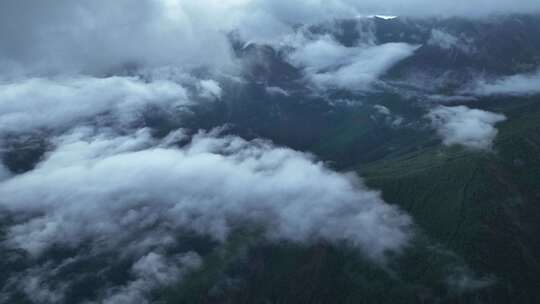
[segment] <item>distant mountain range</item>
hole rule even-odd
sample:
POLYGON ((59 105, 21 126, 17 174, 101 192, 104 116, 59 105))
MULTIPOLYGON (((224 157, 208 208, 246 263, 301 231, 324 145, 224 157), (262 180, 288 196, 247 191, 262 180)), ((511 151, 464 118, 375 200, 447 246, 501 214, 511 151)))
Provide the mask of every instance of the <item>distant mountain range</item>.
MULTIPOLYGON (((246 41, 233 31, 228 36, 240 70, 237 74, 221 73, 209 68, 196 69, 188 76, 171 73, 165 81, 134 64, 112 74, 121 76, 94 78, 90 89, 77 80, 57 84, 34 80, 40 89, 22 97, 28 98, 57 89, 68 102, 83 95, 104 101, 87 116, 77 116, 88 109, 73 108, 54 118, 49 115, 34 129, 2 133, 1 159, 10 185, 0 188, 5 195, 20 191, 5 205, 14 210, 0 214, 0 303, 38 303, 27 294, 39 289, 53 303, 93 303, 114 292, 143 291, 150 303, 526 303, 540 303, 540 15, 508 15, 482 19, 450 18, 389 18, 367 17, 295 26, 295 32, 277 41, 246 41), (352 191, 354 195, 379 198, 409 215, 413 224, 407 246, 376 261, 353 245, 340 221, 353 212, 345 208, 325 209, 320 206, 295 205, 281 215, 281 202, 268 203, 273 192, 249 180, 255 176, 286 193, 276 199, 297 202, 329 197, 348 202, 349 196, 334 195, 332 189, 352 191), (305 213, 315 217, 329 213, 328 221, 311 227, 299 243, 278 225, 290 217, 301 223, 287 228, 301 230, 305 213), (97 200, 97 207, 49 214, 74 199, 97 200), (122 253, 124 244, 137 253, 139 243, 152 249, 141 257, 122 253), (134 176, 118 176, 119 169, 97 175, 107 164, 119 165, 134 176), (17 209, 43 201, 52 204, 27 214, 17 209), (28 237, 16 249, 8 240, 14 231, 28 237), (71 125, 56 128, 55 120, 82 121, 75 131, 71 125), (68 224, 74 224, 85 239, 72 241, 68 224), (62 224, 35 223, 30 220, 51 217, 62 224), (50 194, 47 182, 54 184, 63 195, 50 194), (147 167, 145 153, 160 153, 147 167), (108 177, 116 180, 120 190, 108 188, 108 177), (87 212, 105 217, 103 221, 85 217, 87 212), (285 162, 291 171, 274 175, 285 162), (322 227, 332 224, 334 241, 322 227), (151 102, 145 99, 173 100, 174 104, 151 102), (22 249, 40 250, 45 253, 34 256, 22 249), (102 91, 118 89, 120 93, 102 96, 102 91), (309 163, 310 175, 297 175, 309 163), (171 170, 173 177, 159 175, 160 170, 171 170), (341 173, 355 173, 361 178, 356 179, 341 173), (63 292, 57 299, 52 287, 63 292), (17 182, 36 177, 19 187, 17 182), (57 173, 50 182, 48 170, 57 173), (24 243, 33 240, 37 249, 24 243), (169 261, 179 267, 164 267, 169 261), (268 204, 257 209, 259 200, 268 204), (40 199, 29 199, 35 191, 40 199), (221 212, 233 214, 221 219, 221 212), (269 225, 273 234, 264 234, 269 225)), ((363 218, 368 222, 385 222, 384 218, 363 218)), ((372 235, 367 231, 353 231, 353 235, 372 235)))

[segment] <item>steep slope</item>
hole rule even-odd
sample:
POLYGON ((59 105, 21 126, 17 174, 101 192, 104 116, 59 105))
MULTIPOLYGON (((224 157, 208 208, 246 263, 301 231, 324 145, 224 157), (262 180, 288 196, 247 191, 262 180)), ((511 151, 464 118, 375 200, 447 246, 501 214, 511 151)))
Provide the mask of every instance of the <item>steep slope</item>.
POLYGON ((429 235, 442 242, 465 259, 475 269, 485 274, 492 273, 497 277, 496 284, 500 301, 531 303, 538 299, 536 293, 540 271, 540 242, 537 237, 540 230, 540 185, 538 181, 540 177, 540 107, 537 98, 490 101, 490 107, 504 111, 510 119, 500 126, 500 134, 496 143, 494 153, 481 154, 457 148, 433 148, 403 156, 396 159, 380 161, 359 168, 360 172, 368 179, 369 185, 381 189, 386 200, 400 205, 414 215, 417 222, 429 235))

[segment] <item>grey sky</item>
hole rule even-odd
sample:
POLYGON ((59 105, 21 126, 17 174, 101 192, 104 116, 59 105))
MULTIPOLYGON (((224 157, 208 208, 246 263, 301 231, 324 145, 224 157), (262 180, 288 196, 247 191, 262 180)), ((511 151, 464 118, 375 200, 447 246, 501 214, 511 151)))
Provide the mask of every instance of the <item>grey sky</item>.
POLYGON ((416 16, 454 16, 481 17, 496 13, 535 12, 540 11, 540 2, 535 0, 478 0, 474 1, 456 0, 411 0, 406 2, 394 0, 375 1, 337 0, 330 1, 312 0, 287 1, 283 0, 227 0, 223 1, 205 0, 144 0, 135 2, 124 0, 111 1, 99 0, 85 2, 61 0, 51 2, 35 1, 3 0, 0 4, 0 63, 14 71, 29 70, 42 73, 73 71, 104 72, 123 64, 134 63, 152 66, 171 64, 200 64, 222 66, 232 64, 225 33, 236 28, 248 39, 271 38, 289 31, 291 24, 319 22, 324 19, 373 14, 386 14, 416 16))

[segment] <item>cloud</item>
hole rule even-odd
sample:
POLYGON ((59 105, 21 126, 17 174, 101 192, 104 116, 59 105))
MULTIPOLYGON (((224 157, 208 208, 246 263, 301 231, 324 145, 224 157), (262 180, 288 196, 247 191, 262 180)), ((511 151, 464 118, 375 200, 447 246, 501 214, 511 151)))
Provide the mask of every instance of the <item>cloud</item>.
POLYGON ((300 0, 296 1, 278 0, 245 0, 239 24, 238 29, 247 40, 271 41, 290 32, 291 26, 301 24, 318 24, 324 21, 339 18, 364 18, 379 15, 386 17, 393 16, 416 17, 420 18, 427 17, 455 17, 482 18, 499 14, 526 13, 540 13, 540 3, 535 0, 523 0, 518 3, 512 3, 505 0, 477 0, 473 1, 463 0, 452 1, 448 0, 410 0, 405 3, 400 0, 334 0, 330 1, 318 0, 300 0))
POLYGON ((432 122, 438 133, 442 137, 444 145, 451 145, 458 144, 476 150, 483 150, 490 149, 495 138, 498 132, 494 125, 507 119, 504 115, 476 109, 471 109, 465 106, 448 107, 444 106, 438 106, 430 111, 427 116, 432 122))
POLYGON ((473 96, 451 95, 448 95, 432 94, 434 95, 430 95, 426 96, 429 100, 437 103, 446 104, 450 104, 455 103, 455 104, 471 102, 477 101, 477 98, 473 96))
MULTIPOLYGON (((26 270, 21 274, 9 278, 8 282, 4 288, 4 292, 6 287, 8 288, 21 290, 23 294, 27 296, 32 303, 60 303, 64 302, 64 294, 66 290, 67 284, 61 284, 58 286, 53 287, 48 284, 47 279, 47 275, 55 274, 59 269, 47 265, 45 266, 38 266, 32 267, 26 270)), ((0 300, 7 302, 9 301, 1 298, 4 295, 0 295, 0 300)))
POLYGON ((107 114, 120 123, 127 124, 134 121, 147 107, 152 105, 171 110, 178 106, 189 104, 186 90, 180 85, 170 81, 161 81, 145 82, 137 78, 121 77, 95 78, 93 77, 55 78, 32 78, 13 83, 6 83, 0 84, 0 135, 11 134, 19 134, 40 129, 59 129, 69 127, 82 121, 95 119, 99 115, 107 114))
POLYGON ((459 267, 453 270, 455 271, 447 278, 447 284, 459 292, 462 293, 483 289, 492 285, 496 283, 496 279, 491 276, 480 277, 471 272, 468 268, 459 267))
MULTIPOLYGON (((169 254, 159 251, 151 251, 134 259, 125 271, 129 273, 129 279, 123 285, 116 285, 111 282, 102 282, 104 286, 102 290, 96 290, 100 303, 118 304, 123 303, 150 303, 148 299, 151 292, 158 288, 175 284, 181 284, 184 276, 197 269, 202 265, 202 258, 196 253, 192 251, 176 254, 169 254)), ((73 295, 73 285, 90 273, 73 273, 66 277, 62 277, 71 269, 76 268, 78 263, 85 263, 89 256, 82 255, 66 258, 41 258, 46 262, 42 265, 38 262, 34 262, 35 265, 9 278, 3 289, 4 294, 0 294, 0 300, 7 302, 9 298, 1 298, 6 295, 6 291, 19 291, 34 303, 65 303, 70 302, 69 294, 73 295)), ((100 269, 102 278, 106 276, 102 274, 110 269, 106 268, 100 269)), ((115 260, 122 260, 123 256, 117 255, 115 260)), ((99 267, 100 261, 95 261, 95 267, 99 267)), ((16 299, 21 299, 19 294, 16 299)))
POLYGON ((440 30, 434 29, 431 32, 431 36, 427 43, 430 45, 434 45, 444 49, 450 49, 458 45, 458 38, 448 33, 440 30))
POLYGON ((206 0, 140 0, 135 6, 130 0, 78 2, 61 0, 46 4, 39 1, 4 0, 0 4, 0 62, 5 69, 15 74, 79 72, 101 74, 130 65, 156 67, 172 65, 183 66, 210 66, 222 68, 233 64, 234 60, 226 34, 236 29, 247 40, 267 41, 291 32, 293 25, 300 23, 311 24, 335 18, 350 18, 380 14, 404 16, 465 16, 472 17, 485 16, 496 13, 531 13, 540 11, 540 3, 535 0, 524 0, 514 3, 503 0, 452 1, 411 0, 405 5, 402 1, 392 0, 375 1, 337 0, 332 1, 310 0, 291 1, 279 0, 228 0, 224 1, 206 0))
MULTIPOLYGON (((33 257, 47 258, 46 252, 52 248, 79 248, 84 245, 94 255, 105 252, 114 252, 116 257, 129 256, 140 257, 132 266, 134 279, 122 286, 113 286, 107 296, 111 303, 119 303, 147 297, 148 291, 182 276, 188 264, 185 259, 159 253, 175 246, 181 232, 208 237, 218 242, 225 241, 233 228, 244 223, 264 228, 266 239, 306 243, 325 241, 335 243, 345 241, 376 261, 383 260, 387 251, 400 251, 412 236, 412 220, 396 207, 386 204, 377 192, 367 189, 357 177, 331 171, 308 155, 259 140, 249 142, 234 136, 220 136, 216 133, 199 133, 193 137, 191 143, 182 148, 170 146, 171 142, 186 136, 183 131, 174 132, 162 140, 152 138, 148 129, 121 136, 89 128, 80 128, 51 141, 56 148, 47 154, 34 170, 13 177, 0 183, 0 208, 7 214, 16 214, 14 222, 7 227, 4 246, 25 251, 33 257)), ((39 284, 46 293, 55 286, 39 284)))
POLYGON ((500 78, 490 81, 483 79, 477 80, 472 89, 468 89, 464 92, 479 96, 491 96, 495 95, 510 96, 523 96, 540 94, 540 71, 528 74, 519 74, 500 78))
MULTIPOLYGON (((383 118, 385 123, 394 128, 397 128, 402 126, 405 120, 402 116, 395 114, 392 113, 390 109, 385 106, 381 105, 373 105, 373 107, 376 112, 380 118, 383 118)), ((371 116, 372 120, 377 120, 377 116, 371 116)))
POLYGON ((267 94, 275 96, 290 96, 290 93, 280 87, 276 87, 274 86, 272 87, 266 87, 265 90, 267 94))
POLYGON ((333 89, 366 90, 381 76, 396 63, 414 54, 414 51, 419 47, 403 43, 388 43, 380 45, 363 44, 355 47, 345 47, 327 35, 315 39, 307 42, 293 51, 288 57, 290 62, 294 65, 303 69, 308 79, 317 87, 321 89, 333 89))
POLYGON ((200 256, 194 252, 168 257, 154 252, 150 252, 132 265, 132 272, 136 279, 130 282, 125 286, 109 291, 110 295, 105 298, 101 303, 108 304, 150 303, 147 297, 151 291, 162 286, 168 286, 174 283, 178 283, 185 274, 200 267, 202 261, 200 256))
POLYGON ((288 57, 291 63, 295 64, 296 66, 303 67, 308 70, 313 70, 315 71, 327 69, 333 66, 347 64, 351 59, 351 58, 358 50, 354 48, 345 47, 328 35, 326 35, 314 40, 308 40, 302 45, 301 45, 291 53, 288 57))
POLYGON ((374 108, 379 114, 387 116, 387 115, 391 115, 391 111, 386 107, 381 105, 373 105, 374 108))
MULTIPOLYGON (((0 164, 0 209, 9 221, 3 222, 1 246, 30 254, 28 268, 15 271, 3 293, 14 285, 33 300, 61 301, 73 284, 71 276, 52 277, 87 256, 102 261, 102 255, 112 254, 127 265, 130 277, 121 283, 107 282, 99 297, 105 303, 147 302, 150 290, 178 282, 185 274, 201 265, 203 257, 197 251, 173 252, 179 245, 178 235, 183 233, 211 239, 217 243, 224 242, 238 225, 254 225, 263 229, 265 238, 274 241, 348 243, 373 260, 382 261, 388 251, 401 251, 413 236, 411 218, 397 207, 385 204, 379 192, 368 189, 357 176, 333 171, 312 156, 260 140, 249 141, 233 136, 223 136, 216 132, 200 132, 191 138, 187 130, 177 130, 162 140, 154 138, 150 129, 139 129, 138 119, 150 108, 173 113, 197 99, 218 99, 225 96, 223 83, 207 78, 202 80, 188 73, 198 67, 226 70, 239 63, 231 50, 228 34, 236 29, 243 39, 256 41, 285 42, 289 62, 304 71, 307 80, 319 89, 367 90, 396 63, 414 54, 418 46, 402 43, 376 44, 369 30, 358 45, 346 47, 329 36, 295 36, 296 25, 320 23, 336 18, 354 18, 376 14, 416 16, 453 15, 476 17, 501 12, 530 12, 538 10, 538 1, 523 0, 518 4, 500 0, 470 2, 413 0, 404 5, 402 1, 310 0, 289 1, 281 0, 149 0, 85 1, 58 0, 53 2, 0 0, 0 63, 4 68, 0 75, 0 138, 23 138, 26 133, 48 130, 47 151, 33 170, 16 175, 0 164), (69 258, 51 257, 47 251, 66 248, 76 252, 69 258), (134 71, 142 77, 126 77, 134 71)), ((477 149, 488 149, 497 133, 495 124, 505 119, 503 115, 462 107, 437 107, 428 114, 446 144, 460 144, 477 149)), ((531 92, 539 77, 518 75, 482 85, 491 94, 502 87, 531 92)), ((458 38, 440 31, 433 32, 431 42, 445 48, 461 44, 458 38)), ((401 125, 403 118, 380 106, 375 108, 390 124, 401 125)), ((290 92, 278 87, 265 87, 268 94, 288 96, 290 92)), ((197 75, 215 75, 203 69, 197 69, 197 75)), ((336 99, 331 102, 353 103, 348 99, 336 99)), ((75 273, 77 278, 88 273, 75 273)))
POLYGON ((226 66, 231 63, 230 49, 226 36, 222 31, 229 29, 229 19, 234 13, 231 7, 235 5, 234 1, 221 2, 209 0, 195 1, 157 0, 141 0, 135 5, 129 0, 110 1, 102 0, 87 2, 75 2, 67 0, 61 0, 46 4, 39 1, 27 1, 5 0, 0 5, 0 62, 5 66, 11 66, 13 70, 22 73, 63 73, 67 71, 102 74, 127 64, 154 67, 173 65, 191 66, 196 65, 226 66))
POLYGON ((37 255, 52 244, 77 245, 85 238, 107 235, 112 239, 108 242, 118 241, 125 234, 158 223, 165 227, 186 227, 219 240, 225 240, 230 229, 229 222, 234 219, 251 221, 268 226, 268 237, 296 241, 321 239, 331 241, 348 240, 372 257, 381 257, 386 250, 396 250, 406 244, 410 219, 395 208, 385 204, 377 192, 369 191, 356 179, 330 171, 303 154, 284 148, 276 148, 265 142, 250 143, 235 137, 218 138, 205 134, 198 134, 189 146, 181 150, 170 148, 147 148, 152 142, 144 130, 126 137, 88 137, 87 130, 79 131, 59 139, 58 146, 34 171, 8 179, 0 185, 1 206, 12 211, 44 214, 10 228, 10 243, 37 255))
POLYGON ((213 80, 209 79, 205 80, 203 80, 199 81, 198 87, 200 92, 200 95, 205 98, 216 99, 220 99, 222 95, 222 91, 223 91, 219 83, 213 80))
POLYGON ((457 37, 443 30, 437 29, 432 29, 430 38, 427 42, 428 45, 435 46, 445 50, 449 50, 456 49, 461 51, 465 53, 473 53, 475 50, 470 40, 465 37, 457 37))

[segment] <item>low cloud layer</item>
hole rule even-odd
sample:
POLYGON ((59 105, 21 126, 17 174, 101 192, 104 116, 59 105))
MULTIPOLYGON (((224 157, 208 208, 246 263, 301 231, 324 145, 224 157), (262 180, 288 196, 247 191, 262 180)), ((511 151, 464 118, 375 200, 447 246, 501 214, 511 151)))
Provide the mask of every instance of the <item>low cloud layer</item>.
POLYGON ((293 65, 303 69, 307 79, 320 89, 347 89, 352 91, 369 89, 372 84, 391 67, 398 62, 412 55, 418 47, 404 43, 389 43, 380 45, 364 44, 354 47, 345 47, 329 36, 325 35, 316 39, 302 43, 289 55, 289 59, 293 65))
MULTIPOLYGON (((33 257, 41 257, 52 248, 85 248, 94 254, 113 252, 120 256, 133 256, 144 261, 133 264, 135 279, 126 285, 113 287, 107 293, 113 304, 144 298, 150 290, 171 282, 183 272, 183 264, 168 263, 170 256, 155 256, 151 253, 176 246, 176 236, 183 231, 213 239, 218 242, 225 241, 233 228, 243 224, 253 225, 263 228, 267 239, 308 243, 322 241, 337 243, 345 241, 376 261, 383 259, 387 251, 401 251, 412 235, 410 218, 398 209, 385 203, 378 192, 368 190, 357 177, 331 171, 308 155, 260 141, 249 142, 237 137, 202 133, 196 135, 188 146, 180 149, 170 145, 186 138, 182 130, 174 132, 162 140, 153 139, 148 130, 143 129, 131 135, 120 136, 96 131, 91 128, 79 128, 52 141, 55 147, 34 170, 8 179, 0 183, 0 208, 9 214, 16 214, 15 222, 7 228, 4 245, 12 249, 22 249, 33 257), (158 263, 157 267, 169 270, 171 275, 149 267, 150 275, 138 268, 146 260, 158 263)), ((46 292, 47 283, 41 283, 41 292, 46 292)), ((25 279, 24 275, 13 284, 25 279)), ((69 291, 69 281, 64 288, 69 291)))
POLYGON ((159 223, 173 227, 185 227, 223 241, 228 235, 232 219, 245 220, 268 226, 268 237, 300 241, 322 239, 331 240, 347 240, 363 249, 370 256, 381 257, 385 250, 398 249, 406 243, 409 218, 383 202, 377 192, 369 191, 356 179, 330 171, 321 164, 313 162, 308 156, 285 148, 276 148, 265 142, 250 143, 235 137, 220 138, 205 134, 197 135, 189 146, 183 149, 148 147, 156 144, 145 129, 131 136, 109 137, 103 135, 88 137, 89 129, 82 129, 58 139, 57 147, 34 171, 11 178, 0 185, 1 206, 17 213, 43 213, 11 228, 9 238, 13 245, 37 254, 53 244, 76 245, 86 238, 109 235, 113 244, 132 230, 159 223))
POLYGON ((493 80, 487 80, 483 79, 479 80, 474 84, 473 88, 466 92, 479 96, 494 96, 498 95, 507 96, 523 96, 540 94, 540 71, 537 72, 528 74, 521 74, 500 78, 493 80))
POLYGON ((202 262, 201 258, 198 254, 191 252, 184 254, 172 256, 167 256, 154 252, 150 252, 136 261, 130 270, 136 279, 126 285, 110 290, 109 293, 102 302, 105 304, 116 304, 149 303, 148 298, 149 292, 157 288, 164 286, 169 286, 175 283, 179 283, 184 275, 200 267, 202 262))
POLYGON ((178 84, 170 81, 161 81, 145 82, 137 78, 123 77, 96 78, 92 77, 57 78, 56 79, 40 78, 33 78, 17 82, 0 84, 0 135, 25 133, 41 129, 55 130, 71 126, 86 120, 93 120, 99 115, 109 115, 119 124, 128 124, 137 119, 148 106, 156 106, 162 109, 171 111, 175 108, 189 103, 186 90, 178 84))
POLYGON ((462 145, 469 148, 477 150, 487 150, 491 148, 494 140, 498 132, 494 125, 507 119, 504 115, 476 109, 471 109, 465 106, 448 107, 444 106, 440 106, 431 110, 427 116, 431 120, 433 125, 443 140, 444 145, 462 145))

